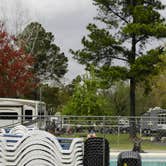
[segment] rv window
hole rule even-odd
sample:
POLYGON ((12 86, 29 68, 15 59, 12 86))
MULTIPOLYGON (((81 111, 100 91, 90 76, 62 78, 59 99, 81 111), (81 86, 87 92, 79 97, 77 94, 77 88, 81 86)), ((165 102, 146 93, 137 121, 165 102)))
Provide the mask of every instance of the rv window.
POLYGON ((42 116, 39 118, 44 119, 44 112, 39 112, 39 114, 37 115, 42 116))
POLYGON ((0 112, 0 119, 11 120, 17 120, 18 118, 18 113, 16 112, 0 112))
POLYGON ((165 117, 166 119, 166 114, 159 114, 158 117, 159 119, 158 124, 166 124, 165 117))
POLYGON ((32 118, 32 110, 25 110, 25 120, 31 120, 32 118))

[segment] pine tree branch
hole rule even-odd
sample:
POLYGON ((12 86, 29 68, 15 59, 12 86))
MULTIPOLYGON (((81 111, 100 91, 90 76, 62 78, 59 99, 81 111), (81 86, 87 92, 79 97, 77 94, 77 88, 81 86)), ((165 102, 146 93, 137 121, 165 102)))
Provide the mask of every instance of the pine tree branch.
POLYGON ((114 56, 110 56, 111 58, 121 60, 127 62, 129 61, 127 59, 114 56))
POLYGON ((129 22, 124 18, 117 12, 116 12, 109 6, 106 7, 114 14, 114 15, 118 17, 126 23, 128 24, 129 22))
POLYGON ((136 40, 136 43, 140 42, 142 40, 146 39, 147 35, 144 35, 140 37, 136 40))

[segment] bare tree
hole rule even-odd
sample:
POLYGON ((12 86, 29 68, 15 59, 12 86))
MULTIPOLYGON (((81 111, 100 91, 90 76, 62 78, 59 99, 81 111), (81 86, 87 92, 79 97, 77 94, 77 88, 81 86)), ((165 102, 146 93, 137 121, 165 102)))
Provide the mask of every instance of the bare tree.
POLYGON ((7 29, 11 34, 18 35, 23 29, 31 20, 31 18, 30 14, 29 9, 25 7, 22 0, 13 0, 15 1, 7 0, 0 0, 0 21, 3 22, 3 23, 7 29))

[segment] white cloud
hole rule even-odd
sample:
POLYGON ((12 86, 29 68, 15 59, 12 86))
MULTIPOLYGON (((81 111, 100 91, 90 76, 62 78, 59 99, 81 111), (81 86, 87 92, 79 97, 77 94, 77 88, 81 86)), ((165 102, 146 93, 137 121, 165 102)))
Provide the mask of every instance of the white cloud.
MULTIPOLYGON (((92 5, 92 1, 90 0, 30 0, 24 1, 26 0, 19 0, 23 2, 27 7, 31 8, 31 11, 40 15, 46 19, 49 17, 57 17, 57 16, 61 17, 61 15, 67 15, 73 13, 79 13, 80 15, 89 13, 89 14, 93 12, 94 11, 94 7, 92 5)), ((77 15, 73 15, 74 18, 77 15)))
MULTIPOLYGON (((30 21, 39 21, 46 29, 48 31, 52 32, 55 36, 55 42, 68 57, 69 55, 68 51, 70 48, 75 49, 79 49, 81 46, 81 38, 87 34, 86 27, 90 21, 92 23, 93 18, 96 14, 96 9, 92 4, 92 0, 0 0, 0 8, 4 10, 3 15, 1 10, 0 11, 0 15, 2 14, 3 16, 8 17, 8 22, 10 25, 12 21, 11 31, 15 25, 15 21, 21 21, 21 17, 25 19, 24 21, 25 23, 27 18, 31 18, 30 21), (21 11, 27 11, 26 14, 21 11)), ((66 79, 71 81, 75 76, 84 72, 83 67, 74 61, 70 55, 69 60, 69 71, 66 76, 66 79)))

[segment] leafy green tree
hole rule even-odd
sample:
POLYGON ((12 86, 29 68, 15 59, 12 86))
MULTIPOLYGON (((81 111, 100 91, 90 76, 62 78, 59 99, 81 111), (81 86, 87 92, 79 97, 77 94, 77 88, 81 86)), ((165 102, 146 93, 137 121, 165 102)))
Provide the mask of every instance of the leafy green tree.
POLYGON ((47 103, 47 107, 49 114, 54 114, 57 110, 57 108, 60 104, 60 100, 59 96, 60 88, 58 87, 50 87, 46 85, 43 85, 41 88, 42 97, 41 95, 42 101, 43 101, 47 103))
POLYGON ((22 46, 25 50, 28 54, 29 53, 35 57, 36 62, 34 65, 34 71, 35 73, 41 81, 46 80, 50 80, 59 81, 59 77, 60 79, 67 71, 67 63, 68 61, 64 54, 60 52, 60 48, 54 43, 54 36, 51 32, 47 32, 42 26, 42 25, 36 22, 33 22, 28 25, 25 28, 22 33, 18 35, 18 44, 22 46))
POLYGON ((70 98, 70 93, 68 89, 64 86, 58 87, 51 87, 47 85, 43 85, 41 91, 42 89, 42 101, 46 102, 47 103, 47 107, 49 114, 53 115, 54 114, 57 112, 61 112, 62 107, 67 103, 70 98))
POLYGON ((105 99, 100 92, 99 87, 100 89, 100 82, 96 77, 93 70, 92 69, 89 76, 89 74, 85 74, 81 80, 79 81, 81 82, 76 81, 73 94, 71 98, 67 104, 63 109, 63 114, 70 115, 106 115, 106 113, 104 109, 107 104, 106 100, 105 99))
POLYGON ((110 108, 111 108, 110 110, 114 116, 129 116, 129 87, 128 83, 121 81, 117 81, 119 82, 116 82, 112 88, 108 89, 105 93, 105 97, 106 97, 110 104, 110 108))
MULTIPOLYGON (((155 65, 162 61, 161 60, 159 55, 163 53, 163 49, 160 47, 149 50, 146 48, 147 44, 152 39, 158 39, 166 37, 166 30, 165 21, 160 14, 159 9, 160 11, 165 8, 163 4, 158 0, 93 0, 94 4, 98 9, 98 16, 95 18, 105 24, 105 28, 99 28, 93 24, 89 24, 87 28, 90 32, 90 34, 82 39, 83 49, 76 51, 71 50, 77 60, 81 63, 86 65, 88 70, 89 65, 93 64, 101 77, 106 80, 105 83, 110 83, 115 80, 121 79, 130 81, 130 116, 136 116, 135 105, 135 97, 136 83, 143 82, 148 86, 148 77, 152 75, 156 75, 158 73, 158 69, 155 65), (118 66, 112 65, 115 59, 122 61, 127 65, 124 66, 118 66)), ((132 118, 131 129, 130 133, 132 137, 135 137, 136 133, 134 120, 132 118)))
MULTIPOLYGON (((104 97, 107 98, 107 99, 109 103, 109 111, 111 111, 111 114, 115 116, 128 116, 130 115, 129 108, 129 94, 130 88, 128 83, 126 82, 119 81, 115 83, 114 84, 111 88, 110 88, 107 90, 105 90, 104 97)), ((145 90, 144 85, 141 84, 137 85, 136 90, 136 115, 139 116, 148 111, 148 109, 154 107, 159 106, 165 108, 164 105, 163 106, 166 97, 165 93, 161 93, 164 92, 165 92, 163 84, 163 80, 158 80, 157 84, 155 87, 153 84, 153 89, 147 93, 145 93, 145 90), (162 87, 162 91, 161 89, 162 87)), ((156 77, 159 78, 159 76, 156 77)))
POLYGON ((157 107, 166 108, 166 89, 165 85, 166 77, 165 79, 166 71, 166 58, 164 54, 162 57, 161 55, 162 61, 162 63, 160 63, 157 65, 159 69, 159 73, 160 74, 149 77, 148 78, 148 84, 145 89, 143 83, 139 83, 136 89, 136 114, 139 115, 143 114, 145 112, 150 108, 157 107))
MULTIPOLYGON (((165 108, 165 104, 166 98, 164 82, 165 82, 165 79, 161 78, 161 75, 155 76, 152 81, 154 81, 152 90, 147 93, 145 93, 145 90, 144 85, 141 84, 137 85, 136 90, 136 115, 139 116, 146 112, 151 108, 158 106, 164 108, 165 108)), ((129 88, 129 84, 126 82, 119 81, 115 83, 114 84, 111 88, 110 88, 104 92, 104 96, 107 100, 109 103, 109 110, 107 110, 111 112, 111 115, 118 116, 128 116, 130 115, 129 108, 129 93, 130 89, 129 88)))
POLYGON ((138 85, 136 89, 136 115, 139 116, 140 116, 149 110, 149 108, 152 108, 160 105, 157 104, 161 101, 159 101, 161 99, 157 98, 160 99, 158 100, 156 100, 156 96, 153 92, 153 90, 147 93, 145 93, 144 85, 138 85))

